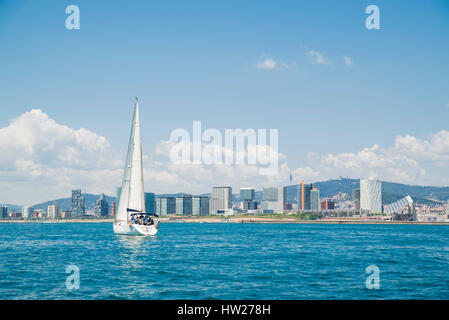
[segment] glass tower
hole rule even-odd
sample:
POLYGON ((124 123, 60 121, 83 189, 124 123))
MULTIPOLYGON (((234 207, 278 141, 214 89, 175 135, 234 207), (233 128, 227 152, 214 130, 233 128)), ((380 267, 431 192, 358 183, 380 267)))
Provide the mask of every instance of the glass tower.
POLYGON ((314 187, 313 188, 313 184, 304 184, 304 181, 301 181, 301 183, 298 188, 298 193, 297 197, 298 205, 298 209, 299 211, 304 210, 311 210, 311 206, 310 193, 314 187))
POLYGON ((369 179, 360 179, 360 207, 362 211, 367 211, 370 213, 382 213, 382 185, 381 181, 371 178, 369 179))
POLYGON ((85 214, 85 201, 83 196, 82 195, 81 190, 72 190, 72 216, 75 217, 80 216, 84 216, 85 214))
POLYGON ((155 209, 155 194, 153 193, 145 193, 145 211, 148 213, 154 214, 156 210, 155 209))

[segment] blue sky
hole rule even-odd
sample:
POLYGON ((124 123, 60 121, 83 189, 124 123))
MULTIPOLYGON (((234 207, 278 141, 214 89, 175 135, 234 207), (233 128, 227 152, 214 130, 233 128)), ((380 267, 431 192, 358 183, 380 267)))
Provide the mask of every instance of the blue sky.
MULTIPOLYGON (((192 129, 192 120, 200 120, 206 128, 279 128, 279 151, 285 155, 289 169, 310 167, 311 157, 348 153, 355 154, 374 145, 387 149, 394 148, 396 137, 410 135, 425 144, 432 143, 433 135, 449 129, 449 1, 130 1, 0 1, 0 128, 5 128, 15 119, 32 109, 40 109, 57 123, 75 129, 84 128, 107 139, 113 149, 124 153, 127 145, 134 96, 139 95, 141 103, 143 149, 151 156, 159 141, 168 140, 171 131, 176 128, 192 129), (75 4, 80 7, 81 29, 68 31, 65 27, 66 5, 75 4), (375 3, 380 9, 380 30, 365 29, 365 7, 375 3), (263 69, 256 66, 267 58, 276 62, 276 69, 263 69), (316 63, 310 51, 321 53, 327 64, 316 63), (344 56, 349 57, 353 65, 345 65, 344 56)), ((447 184, 447 166, 432 175, 446 175, 446 181, 413 177, 403 182, 422 184, 447 184)), ((321 173, 309 179, 333 178, 341 174, 365 174, 344 169, 328 171, 311 168, 321 173)), ((400 176, 390 178, 380 171, 384 180, 400 180, 400 176)), ((432 166, 428 159, 419 164, 432 166)), ((445 148, 439 161, 445 161, 445 148)), ((203 185, 204 192, 208 191, 209 185, 203 185)), ((91 191, 102 192, 92 186, 91 191)))

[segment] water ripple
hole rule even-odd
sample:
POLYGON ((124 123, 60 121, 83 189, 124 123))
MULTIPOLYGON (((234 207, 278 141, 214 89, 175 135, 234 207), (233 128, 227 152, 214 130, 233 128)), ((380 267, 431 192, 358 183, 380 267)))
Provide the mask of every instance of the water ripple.
POLYGON ((162 224, 159 235, 153 238, 114 236, 111 224, 59 224, 0 224, 0 299, 449 299, 449 246, 449 230, 448 226, 376 225, 227 224, 162 224), (373 263, 380 268, 381 286, 380 290, 367 290, 365 268, 373 263), (71 291, 66 288, 66 267, 73 264, 80 268, 80 289, 71 291))

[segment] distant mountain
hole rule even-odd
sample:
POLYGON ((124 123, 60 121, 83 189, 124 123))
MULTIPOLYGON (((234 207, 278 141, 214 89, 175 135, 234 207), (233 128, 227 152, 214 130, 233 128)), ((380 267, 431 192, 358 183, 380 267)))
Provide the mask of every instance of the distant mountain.
MULTIPOLYGON (((434 205, 442 202, 446 202, 449 198, 449 187, 442 187, 422 186, 410 185, 388 182, 382 182, 382 201, 384 205, 395 201, 407 195, 410 195, 416 203, 421 204, 434 205)), ((339 193, 347 193, 352 199, 352 191, 360 187, 359 179, 342 178, 340 179, 335 179, 319 182, 315 182, 314 186, 320 190, 320 198, 326 198, 331 197, 339 193)), ((293 203, 296 202, 297 194, 297 185, 287 186, 287 202, 293 203)), ((257 201, 262 201, 263 197, 263 191, 256 191, 255 197, 257 201)), ((234 198, 238 199, 238 195, 234 198)))
MULTIPOLYGON (((388 182, 382 182, 382 201, 384 205, 395 201, 407 195, 411 196, 415 203, 422 204, 433 205, 445 202, 449 199, 449 187, 442 187, 424 186, 410 185, 388 182)), ((320 198, 326 198, 331 197, 339 193, 344 193, 349 194, 351 198, 353 189, 359 188, 359 179, 342 178, 318 182, 313 183, 320 191, 320 198)), ((71 210, 71 198, 64 198, 33 205, 33 208, 46 210, 49 205, 56 204, 62 210, 71 210)), ((83 194, 87 211, 93 209, 100 195, 88 194, 83 194)), ((297 185, 287 186, 287 201, 291 203, 296 202, 297 192, 297 185)), ((255 194, 256 201, 263 201, 263 191, 256 191, 255 194)), ((178 193, 174 194, 161 194, 155 196, 157 197, 167 196, 176 197, 184 193, 178 193)), ((22 206, 7 204, 10 210, 20 210, 22 206)), ((117 200, 113 196, 105 196, 109 204, 117 200)), ((233 202, 239 201, 239 193, 233 193, 233 202)), ((204 193, 203 195, 210 196, 210 193, 204 193)))
MULTIPOLYGON (((387 204, 393 202, 409 194, 413 199, 415 203, 431 205, 447 201, 449 198, 449 187, 442 187, 422 186, 410 185, 388 182, 382 182, 382 203, 387 204)), ((320 197, 331 197, 339 192, 344 193, 348 193, 352 196, 352 190, 360 187, 359 179, 342 178, 313 183, 320 191, 320 197)))
MULTIPOLYGON (((72 201, 71 197, 69 198, 65 198, 49 201, 31 206, 35 209, 42 209, 47 210, 48 205, 57 205, 62 211, 71 210, 72 205, 72 201)), ((99 198, 99 195, 89 194, 81 194, 84 196, 85 200, 85 206, 86 210, 90 210, 93 209, 96 204, 96 202, 99 198)), ((114 201, 115 201, 115 197, 113 197, 105 195, 105 197, 109 204, 111 204, 113 200, 114 201)))
MULTIPOLYGON (((62 211, 71 210, 72 205, 72 201, 71 197, 69 198, 65 198, 49 201, 31 206, 35 209, 42 209, 47 210, 48 205, 57 205, 62 211)), ((92 210, 95 206, 98 199, 100 195, 90 194, 81 194, 85 199, 85 206, 86 210, 92 210)), ((177 193, 175 194, 164 194, 156 195, 156 197, 163 197, 165 196, 176 197, 180 196, 184 193, 177 193)), ((105 195, 105 198, 110 206, 113 201, 116 201, 116 197, 109 196, 105 195)), ((204 194, 207 195, 209 194, 204 194)))

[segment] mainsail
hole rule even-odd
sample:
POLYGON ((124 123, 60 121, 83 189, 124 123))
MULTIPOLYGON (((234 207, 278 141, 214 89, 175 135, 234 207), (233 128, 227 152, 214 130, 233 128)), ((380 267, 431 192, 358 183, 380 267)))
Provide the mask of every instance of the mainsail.
POLYGON ((122 186, 116 218, 119 221, 128 221, 128 209, 145 212, 144 188, 143 177, 142 152, 140 137, 140 126, 138 100, 136 97, 136 102, 128 149, 122 184, 122 186))

